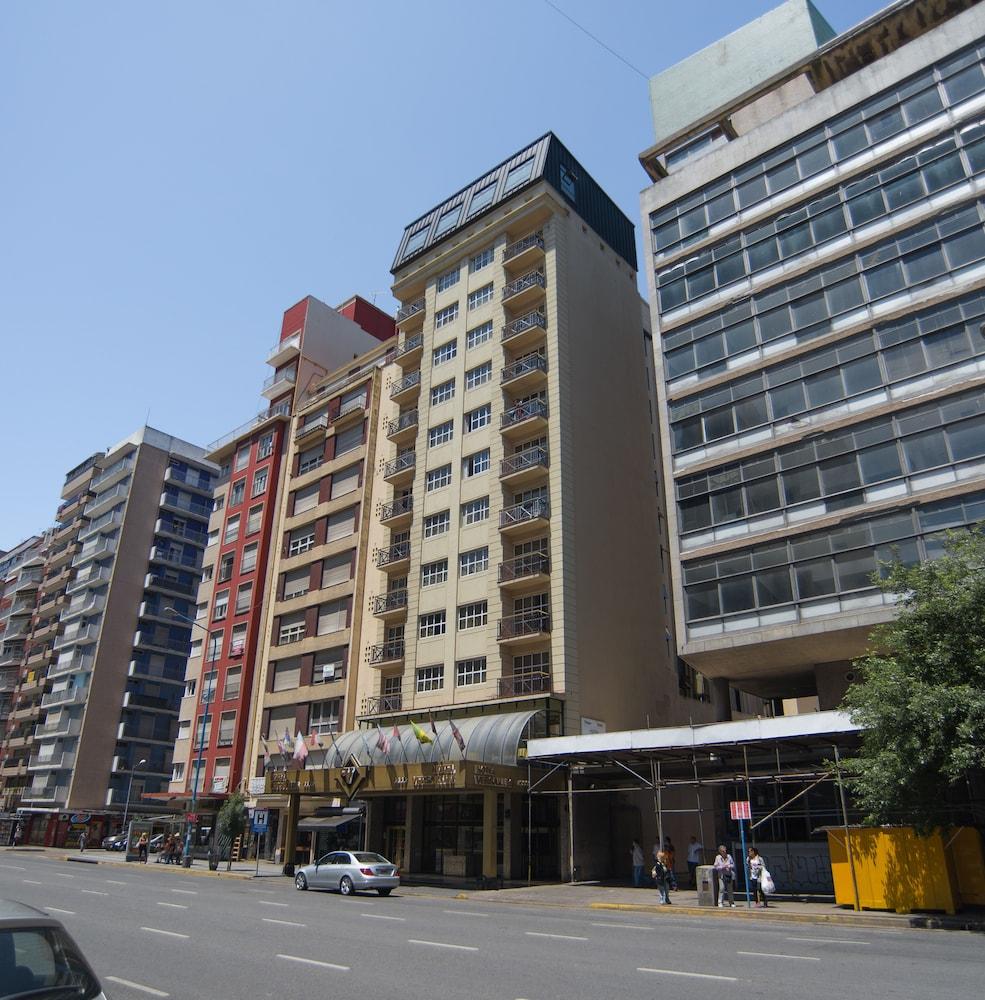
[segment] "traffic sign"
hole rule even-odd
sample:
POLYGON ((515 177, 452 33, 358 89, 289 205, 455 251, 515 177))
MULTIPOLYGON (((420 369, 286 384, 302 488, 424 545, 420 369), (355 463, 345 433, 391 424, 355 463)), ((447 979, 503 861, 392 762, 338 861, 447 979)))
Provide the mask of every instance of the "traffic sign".
POLYGON ((252 823, 252 829, 254 833, 262 834, 266 832, 268 827, 268 810, 258 808, 253 810, 252 823))
POLYGON ((191 823, 197 823, 199 819, 199 815, 196 813, 192 813, 190 812, 186 814, 186 820, 191 823))
POLYGON ((749 800, 737 800, 730 803, 731 820, 751 820, 751 805, 749 800))

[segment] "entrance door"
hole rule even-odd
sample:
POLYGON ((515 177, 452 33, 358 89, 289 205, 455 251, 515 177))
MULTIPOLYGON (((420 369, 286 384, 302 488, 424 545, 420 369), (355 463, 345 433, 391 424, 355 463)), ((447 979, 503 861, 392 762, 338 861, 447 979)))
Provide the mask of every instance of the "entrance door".
POLYGON ((384 856, 390 861, 401 871, 406 871, 405 856, 406 827, 402 826, 397 827, 388 827, 385 832, 385 845, 384 856))

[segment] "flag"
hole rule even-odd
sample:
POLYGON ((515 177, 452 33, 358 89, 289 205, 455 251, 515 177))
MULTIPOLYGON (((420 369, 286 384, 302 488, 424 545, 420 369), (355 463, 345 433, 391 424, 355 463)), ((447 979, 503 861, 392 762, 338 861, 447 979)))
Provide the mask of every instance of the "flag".
POLYGON ((329 728, 329 734, 333 749, 339 760, 341 762, 342 758, 335 739, 335 735, 333 730, 329 728))
POLYGON ((289 730, 285 727, 284 735, 280 743, 282 753, 289 755, 292 751, 294 745, 294 741, 291 736, 289 730))
POLYGON ((303 767, 308 755, 308 749, 304 738, 300 731, 298 731, 295 738, 294 745, 293 759, 299 761, 303 767))
POLYGON ((313 734, 313 738, 316 748, 324 749, 325 745, 321 737, 320 731, 313 734))
POLYGON ((265 762, 269 761, 270 753, 268 745, 266 739, 261 737, 260 740, 263 754, 265 762))
POLYGON ((412 720, 410 722, 414 735, 420 744, 433 744, 434 741, 430 735, 412 720))
POLYGON ((390 745, 387 737, 379 726, 377 726, 378 736, 376 743, 376 748, 380 750, 385 756, 389 757, 390 745))
POLYGON ((466 744, 463 737, 458 728, 452 720, 449 720, 449 724, 454 738, 459 747, 460 750, 464 756, 466 744))
POLYGON ((435 722, 432 714, 429 710, 429 717, 430 725, 432 733, 436 738, 438 735, 435 722))

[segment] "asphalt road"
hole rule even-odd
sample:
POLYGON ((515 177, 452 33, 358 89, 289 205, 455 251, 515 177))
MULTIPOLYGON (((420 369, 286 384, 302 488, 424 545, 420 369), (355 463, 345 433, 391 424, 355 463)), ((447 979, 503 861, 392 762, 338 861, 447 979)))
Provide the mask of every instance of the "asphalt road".
POLYGON ((173 997, 182 1000, 313 1000, 327 996, 337 1000, 599 1000, 603 998, 717 998, 727 994, 771 998, 906 998, 943 1000, 981 998, 985 976, 985 937, 965 932, 869 929, 699 917, 528 906, 473 899, 464 902, 441 890, 398 890, 389 898, 295 891, 291 880, 274 878, 247 880, 197 877, 161 866, 86 865, 9 852, 0 856, 0 895, 47 909, 65 923, 101 977, 109 1000, 173 997))

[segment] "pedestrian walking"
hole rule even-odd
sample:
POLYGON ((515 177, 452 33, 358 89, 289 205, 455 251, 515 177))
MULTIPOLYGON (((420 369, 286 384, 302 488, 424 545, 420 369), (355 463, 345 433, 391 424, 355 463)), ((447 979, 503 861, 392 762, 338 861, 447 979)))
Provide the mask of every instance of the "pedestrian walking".
POLYGON ((15 827, 13 835, 13 845, 15 848, 19 846, 23 837, 23 829, 22 825, 19 821, 15 827))
POLYGON ((80 853, 84 853, 86 848, 88 839, 87 834, 87 829, 83 828, 83 829, 80 833, 78 842, 79 848, 80 853))
POLYGON ((147 864, 148 848, 148 839, 146 831, 139 836, 137 847, 138 847, 138 861, 147 864))
POLYGON ((766 895, 762 887, 764 875, 766 871, 765 861, 755 847, 748 847, 747 856, 750 884, 755 902, 756 908, 767 908, 766 895))
POLYGON ((631 855, 632 857, 633 881, 634 887, 641 887, 643 878, 644 861, 643 850, 638 840, 634 839, 632 843, 631 855))
POLYGON ((725 845, 719 845, 714 864, 714 872, 718 887, 718 907, 734 907, 734 891, 735 869, 734 859, 729 854, 725 845))
POLYGON ((676 850, 669 835, 665 837, 663 848, 663 852, 665 856, 665 863, 669 872, 669 876, 668 881, 670 889, 677 891, 678 887, 675 872, 676 854, 676 850))
POLYGON ((697 869, 703 859, 703 846, 693 834, 690 838, 687 853, 687 862, 692 888, 697 889, 697 869))
POLYGON ((671 901, 669 896, 670 886, 670 878, 671 872, 667 863, 667 854, 663 851, 658 851, 653 868, 652 867, 651 875, 661 895, 661 900, 663 905, 671 905, 671 901))

